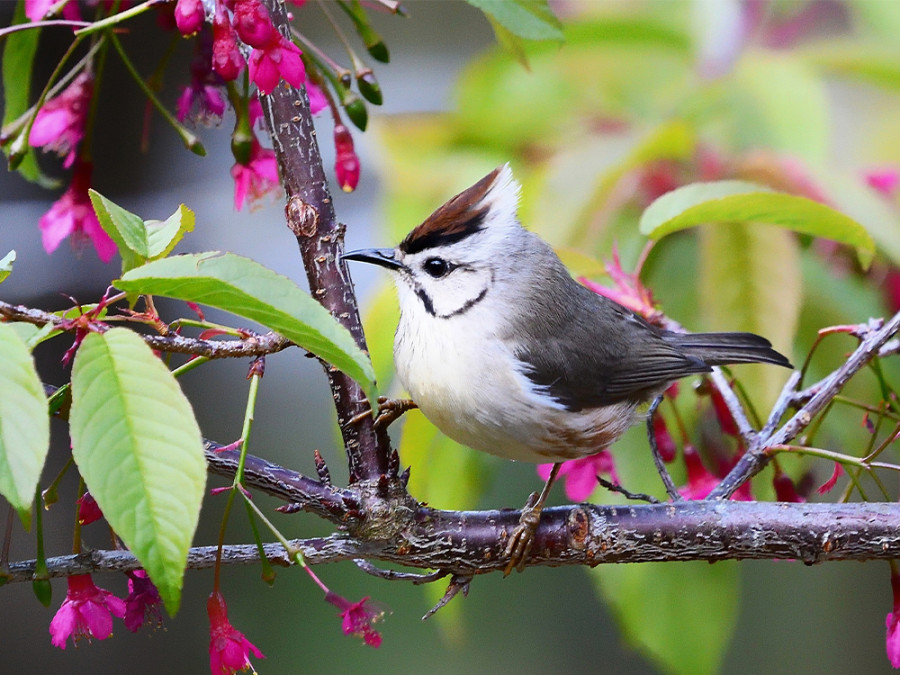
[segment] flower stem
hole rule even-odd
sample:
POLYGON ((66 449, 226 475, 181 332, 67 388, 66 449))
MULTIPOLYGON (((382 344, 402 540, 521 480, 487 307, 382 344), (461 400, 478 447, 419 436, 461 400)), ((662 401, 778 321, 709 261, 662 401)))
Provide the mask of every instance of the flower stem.
POLYGON ((206 151, 196 135, 192 133, 184 126, 166 109, 140 75, 126 53, 121 43, 115 33, 109 32, 109 38, 117 51, 124 65, 135 81, 157 110, 181 138, 186 148, 200 156, 206 156, 206 151))
POLYGON ((85 27, 75 31, 75 36, 80 37, 104 30, 141 14, 155 5, 167 2, 169 0, 146 0, 144 3, 123 11, 111 15, 104 19, 92 23, 85 27))

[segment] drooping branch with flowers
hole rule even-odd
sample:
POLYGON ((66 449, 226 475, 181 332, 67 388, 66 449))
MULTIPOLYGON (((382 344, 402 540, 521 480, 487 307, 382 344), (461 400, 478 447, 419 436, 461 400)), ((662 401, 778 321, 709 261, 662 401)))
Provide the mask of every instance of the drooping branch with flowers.
MULTIPOLYGON (((355 602, 338 595, 311 566, 350 560, 371 577, 423 584, 450 578, 446 592, 431 615, 481 575, 506 568, 505 543, 520 519, 518 510, 451 510, 429 507, 415 489, 416 472, 427 470, 401 451, 416 429, 410 421, 397 452, 386 429, 409 405, 379 417, 391 404, 379 399, 353 286, 342 260, 344 226, 339 223, 317 142, 314 116, 327 109, 332 118, 336 185, 352 192, 360 179, 360 164, 348 124, 366 130, 366 101, 378 106, 383 98, 372 71, 353 50, 330 11, 340 6, 373 59, 387 62, 387 49, 368 21, 369 4, 399 15, 404 8, 393 1, 319 3, 348 49, 351 69, 337 64, 298 29, 305 2, 269 0, 193 0, 98 3, 92 21, 83 20, 78 2, 23 1, 18 22, 0 33, 10 52, 35 53, 27 31, 75 29, 72 44, 34 104, 7 102, 1 141, 14 168, 33 181, 44 181, 33 149, 56 153, 71 172, 69 187, 38 223, 44 249, 51 254, 67 239, 76 247, 91 245, 104 263, 121 256, 121 274, 97 303, 55 312, 0 301, 0 357, 8 366, 0 379, 0 492, 38 538, 34 560, 1 561, 5 582, 31 582, 40 601, 51 603, 49 578, 66 577, 69 591, 49 625, 52 644, 65 650, 70 638, 108 639, 118 618, 133 632, 178 610, 186 570, 215 569, 208 605, 210 671, 225 674, 253 667, 264 652, 230 622, 220 570, 227 565, 262 565, 264 579, 271 578, 271 565, 301 567, 338 613, 342 631, 378 648, 385 607, 367 596, 355 602), (146 221, 103 196, 92 183, 91 137, 105 61, 117 55, 188 150, 206 152, 186 124, 220 121, 230 108, 236 120, 231 137, 235 211, 281 188, 285 194, 285 223, 298 242, 310 292, 240 254, 217 252, 171 255, 176 245, 195 228, 193 212, 181 205, 166 221, 146 221), (317 450, 315 478, 265 460, 266 450, 251 444, 256 401, 268 356, 294 347, 321 361, 330 386, 349 469, 348 485, 336 485, 317 450), (213 359, 251 357, 248 399, 240 439, 228 445, 204 438, 176 378, 213 359), (189 80, 170 111, 132 66, 126 52, 128 20, 152 9, 194 45, 189 80), (71 555, 43 551, 41 522, 67 472, 77 472, 80 492, 71 555), (335 526, 331 535, 298 539, 285 537, 252 498, 255 491, 284 500, 279 512, 311 512, 335 526), (59 335, 71 335, 71 381, 60 388, 42 385, 30 352, 59 335), (73 459, 46 487, 40 477, 48 445, 47 410, 69 424, 73 459), (203 501, 224 510, 217 544, 193 545, 197 521, 203 501), (244 504, 252 522, 253 543, 228 545, 224 531, 236 501, 244 504), (111 550, 82 550, 81 528, 105 518, 116 538, 111 550), (265 326, 267 333, 211 323, 200 306, 216 307, 265 326), (99 573, 127 573, 129 593, 124 600, 95 584, 99 573), (160 296, 186 301, 192 316, 164 320, 153 301, 160 296), (207 471, 232 480, 206 496, 207 471), (381 568, 374 560, 418 571, 381 568)), ((823 329, 813 349, 833 335, 852 336, 858 343, 846 360, 804 388, 811 357, 782 387, 764 415, 732 374, 717 370, 693 389, 674 385, 650 408, 646 431, 662 483, 634 493, 610 450, 562 466, 566 495, 572 502, 584 502, 600 486, 629 505, 578 504, 545 509, 527 566, 728 559, 890 560, 894 605, 886 621, 888 659, 900 666, 896 558, 900 557, 900 507, 881 477, 900 471, 884 454, 900 433, 896 397, 883 368, 897 352, 898 315, 823 329), (839 403, 861 408, 872 440, 863 454, 814 442, 827 413, 839 403), (810 503, 812 474, 787 473, 785 457, 827 462, 834 470, 818 493, 831 492, 845 471, 849 481, 838 503, 810 503), (846 382, 866 369, 874 372, 880 393, 874 403, 841 399, 846 382), (754 500, 752 477, 763 474, 777 502, 754 500), (863 480, 875 485, 883 501, 867 500, 863 480), (669 469, 686 480, 679 488, 669 469)), ((681 330, 661 309, 643 280, 643 268, 661 238, 704 222, 765 223, 841 245, 841 255, 866 269, 876 254, 876 243, 862 225, 820 199, 809 185, 775 185, 731 180, 709 156, 698 159, 711 181, 682 186, 663 163, 632 166, 652 196, 639 225, 647 243, 632 273, 624 270, 616 249, 602 271, 613 285, 596 283, 597 269, 580 281, 667 330, 681 330)), ((532 16, 544 40, 563 35, 551 11, 539 3, 532 16)), ((499 36, 517 45, 516 19, 485 9, 499 36)), ((890 194, 898 188, 895 173, 871 174, 870 186, 890 194)), ((14 255, 0 260, 0 281, 12 270, 14 255)), ((643 155, 673 140, 668 137, 645 143, 643 155)))

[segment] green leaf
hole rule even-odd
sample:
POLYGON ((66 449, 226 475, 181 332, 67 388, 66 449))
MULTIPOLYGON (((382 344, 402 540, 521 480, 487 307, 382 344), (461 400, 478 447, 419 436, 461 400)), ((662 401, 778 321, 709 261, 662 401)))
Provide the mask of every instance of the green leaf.
POLYGON ((855 79, 895 92, 900 91, 900 52, 896 49, 862 44, 858 41, 830 41, 802 51, 798 54, 812 66, 827 73, 855 79))
POLYGON ((516 36, 529 40, 549 40, 562 42, 564 38, 562 26, 550 8, 546 0, 507 0, 503 2, 497 2, 493 0, 467 0, 469 4, 481 10, 487 15, 494 18, 501 26, 516 36))
POLYGON ((0 370, 0 492, 19 513, 26 527, 30 527, 31 510, 36 489, 49 447, 49 421, 46 397, 31 355, 26 345, 9 324, 0 323, 0 362, 3 366, 0 370))
POLYGON ((462 510, 474 508, 477 504, 490 480, 496 460, 489 455, 461 445, 444 435, 419 411, 414 410, 407 413, 398 450, 403 462, 410 466, 409 491, 419 500, 428 502, 432 507, 462 510))
MULTIPOLYGON (((700 246, 699 295, 704 318, 703 329, 727 331, 747 331, 763 335, 771 341, 778 350, 789 354, 794 341, 801 306, 802 282, 797 240, 787 231, 758 223, 720 223, 713 227, 700 228, 700 246)), ((732 370, 748 392, 758 409, 765 411, 774 401, 789 373, 785 369, 756 364, 737 366, 732 370)))
POLYGON ((6 279, 12 271, 13 264, 16 260, 16 250, 12 250, 0 260, 0 282, 6 279))
POLYGON ((124 209, 101 195, 93 189, 88 190, 94 210, 103 229, 115 242, 119 253, 122 259, 122 269, 124 273, 145 263, 149 256, 149 248, 144 221, 138 216, 124 209))
POLYGON ((827 162, 831 131, 829 113, 832 108, 824 83, 813 69, 794 57, 756 52, 741 60, 726 90, 735 97, 726 103, 726 114, 734 125, 731 143, 741 149, 757 149, 762 147, 799 156, 814 166, 821 166, 827 162))
POLYGON ((510 54, 516 59, 520 65, 527 69, 530 67, 528 57, 526 50, 527 41, 508 30, 496 19, 487 13, 486 16, 493 30, 498 43, 510 54))
POLYGON ((146 221, 145 225, 147 241, 147 247, 149 254, 148 259, 153 260, 167 256, 181 240, 186 233, 194 230, 195 222, 195 216, 192 210, 181 203, 176 211, 169 218, 162 222, 154 220, 146 221))
POLYGON ((739 594, 739 567, 732 561, 721 561, 714 564, 703 562, 679 562, 603 565, 590 571, 591 577, 615 615, 626 641, 654 660, 666 673, 690 675, 711 675, 718 672, 736 626, 739 594))
MULTIPOLYGON (((3 100, 5 104, 2 122, 4 126, 17 120, 28 110, 34 60, 41 29, 19 30, 6 36, 2 59, 3 100)), ((56 187, 60 182, 46 176, 40 171, 36 161, 34 149, 28 146, 25 155, 17 170, 25 179, 47 188, 56 187)), ((19 1, 16 6, 11 24, 25 23, 29 21, 24 13, 24 2, 19 1)))
POLYGON ((772 191, 765 187, 740 181, 720 181, 687 185, 665 194, 653 202, 644 212, 640 221, 640 231, 650 238, 657 239, 676 231, 702 224, 727 222, 738 223, 767 223, 801 233, 830 239, 854 247, 861 265, 866 269, 874 256, 875 243, 864 227, 849 217, 825 205, 803 197, 772 191))
POLYGON ((252 260, 230 253, 208 252, 163 258, 127 272, 115 285, 122 290, 131 293, 162 295, 216 307, 258 322, 279 333, 333 365, 360 383, 371 401, 375 400, 374 373, 370 360, 357 346, 349 332, 334 319, 327 310, 289 279, 266 268, 252 260))
POLYGON ((140 562, 157 587, 170 615, 178 610, 188 550, 197 525, 206 479, 206 467, 201 436, 190 404, 170 372, 133 331, 115 327, 104 334, 89 334, 78 349, 73 366, 70 423, 73 457, 87 485, 109 523, 140 562))

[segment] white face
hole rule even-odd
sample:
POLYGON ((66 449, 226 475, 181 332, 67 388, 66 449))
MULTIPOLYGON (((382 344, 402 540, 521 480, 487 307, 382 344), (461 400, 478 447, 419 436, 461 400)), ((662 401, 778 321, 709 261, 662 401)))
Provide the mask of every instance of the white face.
MULTIPOLYGON (((410 303, 418 303, 429 314, 438 318, 448 318, 463 314, 487 297, 494 282, 494 271, 490 261, 473 254, 472 246, 475 242, 466 241, 452 245, 439 247, 408 255, 396 252, 398 260, 403 263, 404 268, 396 271, 396 278, 400 294, 402 312, 411 310, 410 303)), ((480 237, 481 233, 471 238, 480 237)))

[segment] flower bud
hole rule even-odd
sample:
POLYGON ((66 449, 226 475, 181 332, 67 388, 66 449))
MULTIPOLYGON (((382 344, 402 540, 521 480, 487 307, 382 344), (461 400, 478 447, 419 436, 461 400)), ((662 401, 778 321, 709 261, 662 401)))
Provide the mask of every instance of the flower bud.
POLYGON ((174 11, 174 15, 176 26, 181 34, 186 37, 190 36, 198 32, 202 26, 205 19, 205 15, 202 0, 177 0, 174 11))
POLYGON ((350 192, 355 189, 359 181, 360 167, 359 161, 354 149, 352 136, 346 126, 342 124, 336 124, 334 131, 334 137, 336 153, 335 171, 338 182, 344 192, 350 192))
POLYGON ((373 73, 370 69, 360 70, 356 75, 359 91, 366 100, 375 105, 381 105, 383 101, 382 91, 373 73))
POLYGON ((348 117, 359 130, 365 131, 367 125, 368 117, 366 106, 362 99, 353 92, 349 92, 343 97, 342 104, 348 117))
POLYGON ((235 32, 222 5, 216 4, 216 13, 213 20, 213 44, 212 65, 214 70, 226 81, 233 81, 239 76, 245 65, 245 61, 239 49, 235 32))

